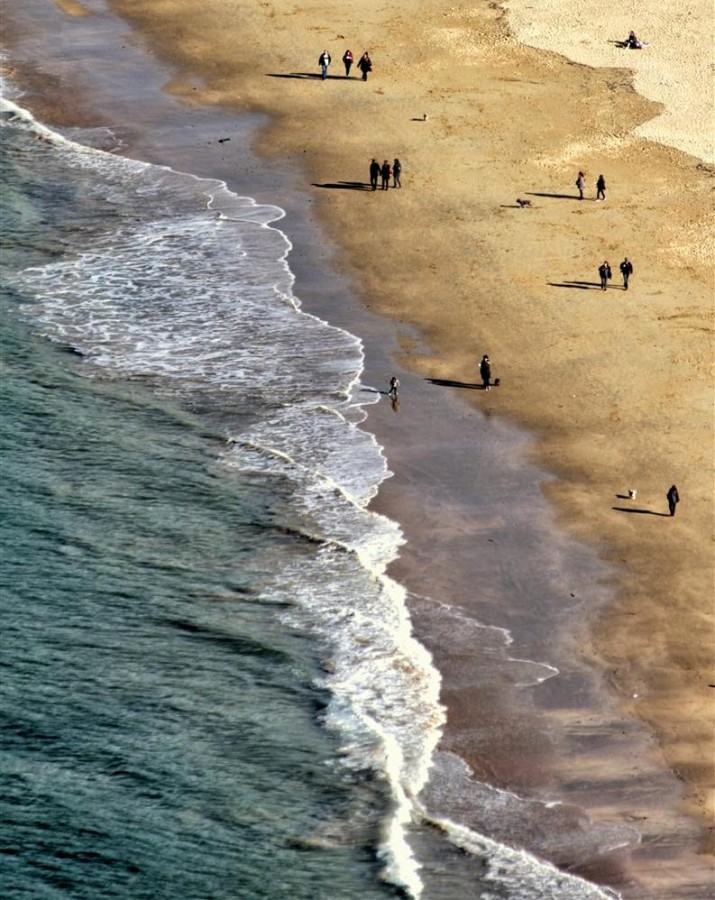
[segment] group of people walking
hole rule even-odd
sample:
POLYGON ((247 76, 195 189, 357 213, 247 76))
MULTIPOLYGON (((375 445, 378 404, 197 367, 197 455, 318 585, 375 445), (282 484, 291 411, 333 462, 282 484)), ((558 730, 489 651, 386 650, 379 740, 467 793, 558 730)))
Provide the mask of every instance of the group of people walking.
MULTIPOLYGON (((372 191, 377 191, 379 181, 382 190, 389 190, 391 177, 393 180, 392 188, 401 188, 401 176, 402 166, 399 159, 395 158, 391 166, 387 159, 380 165, 374 157, 369 167, 370 183, 372 191)), ((357 68, 362 72, 362 81, 367 81, 368 75, 372 68, 372 62, 366 50, 357 62, 357 68)), ((332 60, 331 54, 326 48, 320 55, 318 61, 321 71, 321 77, 324 81, 328 76, 328 70, 332 60)), ((341 58, 345 68, 345 77, 349 79, 354 60, 353 52, 348 48, 341 58)))
MULTIPOLYGON (((365 51, 357 63, 357 68, 362 72, 362 81, 367 81, 368 75, 372 68, 372 63, 368 51, 365 51)), ((321 71, 321 77, 324 81, 328 76, 328 69, 332 61, 331 55, 326 49, 320 55, 318 61, 321 71)), ((343 55, 342 59, 345 69, 345 77, 349 78, 351 69, 354 61, 354 57, 351 50, 347 49, 343 55)))
MULTIPOLYGON (((608 261, 604 261, 599 267, 598 271, 600 279, 601 291, 607 290, 608 282, 612 277, 612 271, 608 261)), ((623 279, 623 289, 628 290, 629 279, 634 270, 631 262, 626 256, 619 266, 620 271, 623 279)))
POLYGON ((390 185, 390 177, 393 177, 393 188, 401 188, 401 171, 402 167, 399 159, 395 158, 391 166, 388 160, 384 160, 382 166, 373 158, 369 168, 370 183, 372 191, 376 191, 378 186, 378 181, 381 181, 381 190, 388 190, 390 185))

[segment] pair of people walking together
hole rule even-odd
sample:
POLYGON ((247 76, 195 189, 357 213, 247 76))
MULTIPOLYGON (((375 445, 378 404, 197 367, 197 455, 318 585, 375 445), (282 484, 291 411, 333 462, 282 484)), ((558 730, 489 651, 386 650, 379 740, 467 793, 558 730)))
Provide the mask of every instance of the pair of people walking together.
MULTIPOLYGON (((623 279, 623 289, 628 291, 629 280, 634 270, 631 262, 626 256, 619 266, 620 271, 623 279)), ((605 291, 608 285, 608 281, 612 278, 612 272, 608 261, 604 261, 598 269, 600 280, 601 290, 605 291)))
MULTIPOLYGON (((599 175, 596 184, 596 202, 605 201, 606 197, 606 183, 603 175, 599 175)), ((585 174, 583 171, 579 171, 575 184, 579 192, 579 200, 583 200, 586 185, 585 174)))

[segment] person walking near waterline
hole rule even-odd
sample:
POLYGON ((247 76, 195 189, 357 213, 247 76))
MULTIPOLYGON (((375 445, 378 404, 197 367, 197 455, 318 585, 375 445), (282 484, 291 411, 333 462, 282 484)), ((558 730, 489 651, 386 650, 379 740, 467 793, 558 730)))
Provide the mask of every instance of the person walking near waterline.
POLYGON ((488 355, 485 354, 482 358, 479 369, 482 382, 483 390, 490 390, 491 370, 490 363, 488 355))

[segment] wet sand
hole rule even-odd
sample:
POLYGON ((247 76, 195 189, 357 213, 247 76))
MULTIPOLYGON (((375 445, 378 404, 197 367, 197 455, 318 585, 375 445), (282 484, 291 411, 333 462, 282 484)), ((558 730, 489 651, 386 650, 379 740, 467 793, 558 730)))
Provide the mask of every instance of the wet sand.
MULTIPOLYGON (((450 720, 441 751, 459 753, 490 783, 540 799, 570 799, 599 822, 631 823, 647 838, 631 860, 609 862, 545 848, 546 857, 622 887, 630 878, 629 896, 697 896, 710 871, 704 832, 682 809, 707 819, 711 792, 712 677, 707 675, 712 631, 712 283, 702 240, 713 174, 691 157, 631 136, 631 128, 654 110, 634 93, 625 71, 595 71, 515 44, 498 10, 454 11, 427 3, 417 19, 334 4, 317 28, 309 11, 274 6, 244 14, 238 44, 224 4, 169 2, 145 12, 125 3, 156 51, 182 68, 168 88, 183 100, 273 113, 257 145, 272 163, 242 177, 264 182, 264 198, 288 206, 299 295, 323 315, 366 338, 366 383, 381 383, 400 365, 403 385, 398 415, 381 402, 367 423, 385 445, 395 478, 385 485, 375 506, 402 522, 409 542, 392 573, 410 587, 416 634, 428 644, 443 675, 450 720), (457 622, 512 628, 520 657, 557 665, 562 674, 526 691, 478 669, 456 628, 439 630, 424 596, 442 599, 457 622), (376 62, 370 81, 275 76, 317 72, 317 54, 328 45, 336 73, 344 43, 360 54, 364 39, 376 62), (403 158, 403 190, 373 194, 362 189, 370 156, 403 158), (637 268, 630 292, 592 290, 596 267, 606 254, 615 268, 623 253, 637 268), (602 170, 609 184, 607 204, 576 201, 573 183, 578 167, 588 172, 589 188, 602 170), (475 389, 477 360, 487 350, 503 386, 487 393, 475 389), (368 308, 395 320, 395 331, 345 305, 345 288, 359 292, 368 308), (675 480, 684 498, 675 521, 664 517, 666 488, 675 480), (538 463, 492 477, 489 455, 538 463), (313 209, 327 237, 323 248, 298 223, 313 209), (311 272, 319 257, 342 273, 332 285, 311 272), (525 425, 538 439, 534 444, 507 423, 525 425), (555 540, 556 525, 584 544, 555 540), (306 196, 295 192, 295 172, 305 175, 306 196), (637 504, 618 497, 630 487, 638 488, 637 504), (531 198, 532 209, 516 209, 515 196, 531 198)), ((165 156, 200 161, 202 174, 223 176, 239 163, 240 145, 219 147, 188 136, 165 156)))

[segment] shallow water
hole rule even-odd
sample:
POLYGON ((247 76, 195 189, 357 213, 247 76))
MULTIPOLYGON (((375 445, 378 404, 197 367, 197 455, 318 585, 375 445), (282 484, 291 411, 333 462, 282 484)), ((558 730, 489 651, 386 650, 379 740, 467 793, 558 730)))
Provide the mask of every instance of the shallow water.
POLYGON ((379 736, 369 723, 345 717, 337 677, 349 679, 350 663, 339 647, 340 625, 313 627, 309 607, 320 578, 343 578, 340 598, 360 610, 360 591, 381 593, 376 571, 400 538, 395 527, 360 509, 386 471, 374 441, 348 422, 361 414, 344 398, 362 363, 357 340, 297 311, 284 261, 287 241, 260 223, 281 213, 246 201, 208 213, 204 184, 58 141, 12 110, 3 143, 6 198, 3 315, 3 568, 5 595, 5 794, 11 852, 4 882, 9 893, 160 896, 183 890, 194 896, 346 896, 383 894, 376 850, 389 845, 381 830, 392 809, 389 782, 379 773, 379 736), (351 515, 361 522, 359 541, 376 546, 368 573, 354 547, 329 552, 351 515), (360 478, 339 478, 340 441, 361 456, 360 478), (320 460, 300 459, 313 443, 323 449, 320 460), (320 504, 320 494, 339 490, 339 502, 320 504), (232 277, 218 265, 228 255, 232 277), (319 664, 333 659, 332 674, 319 664))
POLYGON ((365 509, 387 470, 375 438, 359 430, 362 404, 379 396, 358 389, 363 351, 354 336, 300 312, 285 258, 290 244, 269 225, 282 211, 231 194, 223 185, 112 156, 64 140, 9 103, 3 145, 6 190, 4 328, 4 573, 7 617, 5 799, 8 841, 4 888, 9 896, 163 896, 370 897, 405 889, 414 896, 449 897, 469 889, 484 897, 593 897, 598 889, 448 820, 457 805, 432 794, 438 822, 415 805, 442 723, 438 677, 427 654, 412 638, 403 589, 383 574, 402 540, 396 524, 365 509))

